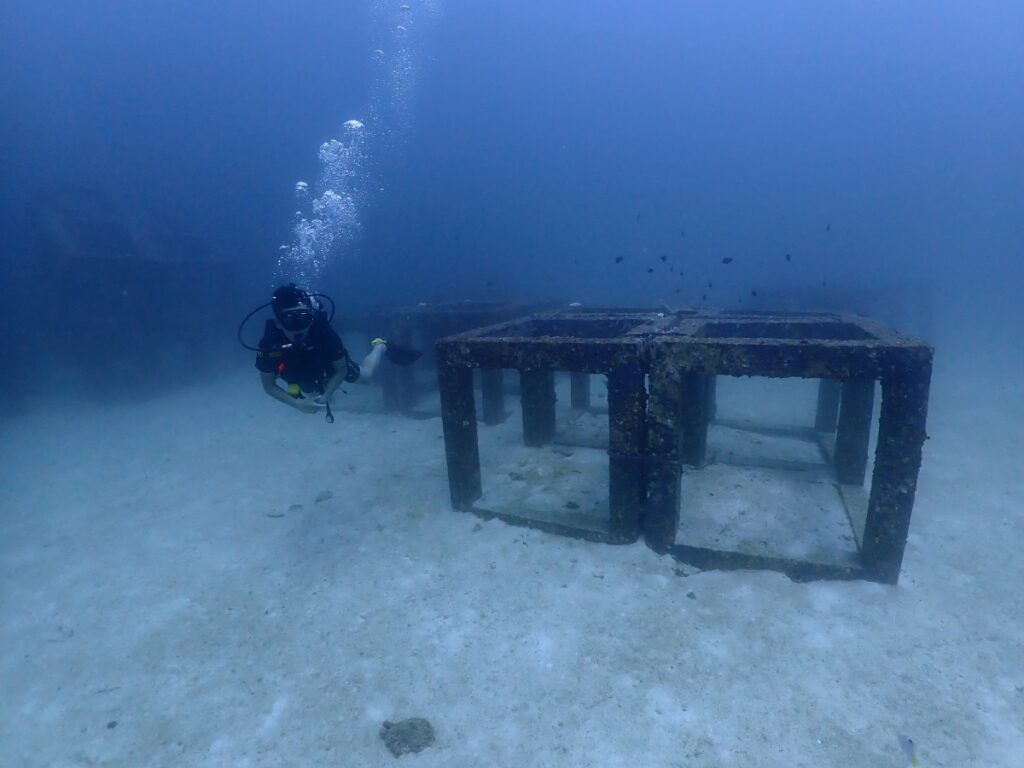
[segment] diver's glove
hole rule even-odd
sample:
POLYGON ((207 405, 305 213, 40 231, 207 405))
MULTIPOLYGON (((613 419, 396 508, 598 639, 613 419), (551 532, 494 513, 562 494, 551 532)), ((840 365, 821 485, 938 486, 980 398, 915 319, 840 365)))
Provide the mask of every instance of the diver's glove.
POLYGON ((382 345, 386 346, 387 342, 385 339, 377 337, 371 340, 371 346, 375 348, 382 345))

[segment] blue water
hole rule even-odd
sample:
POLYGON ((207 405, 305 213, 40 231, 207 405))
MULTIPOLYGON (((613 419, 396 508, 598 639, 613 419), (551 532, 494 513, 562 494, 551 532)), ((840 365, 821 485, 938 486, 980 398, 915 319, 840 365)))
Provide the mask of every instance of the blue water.
MULTIPOLYGON (((433 764, 486 765, 477 749, 496 748, 494 764, 633 764, 636 753, 701 765, 764 764, 900 765, 895 736, 912 723, 936 756, 1020 755, 1020 535, 1019 427, 1024 348, 1024 8, 1020 0, 864 2, 447 0, 211 1, 9 0, 0 5, 0 324, 5 366, 0 408, 3 630, 12 650, 0 656, 13 691, 0 722, 0 755, 60 755, 75 764, 157 764, 180 747, 183 766, 302 760, 327 745, 388 760, 375 739, 379 721, 413 705, 408 680, 434 695, 442 742, 433 764), (236 335, 240 319, 289 279, 333 296, 341 318, 422 302, 499 300, 651 308, 825 309, 867 312, 936 346, 933 415, 902 585, 809 588, 747 572, 702 582, 641 551, 526 539, 496 523, 472 527, 449 514, 440 424, 351 408, 333 426, 292 413, 266 398, 236 335), (236 676, 235 651, 272 698, 224 707, 248 683, 236 676), (624 712, 644 718, 636 730, 621 727, 624 712), (452 631, 436 654, 436 627, 452 631), (317 594, 329 581, 334 603, 317 594)), ((481 432, 486 469, 517 458, 518 424, 481 432)), ((755 390, 743 406, 766 411, 755 390)))
MULTIPOLYGON (((892 279, 927 277, 984 292, 1021 284, 1024 99, 1019 88, 1024 66, 1019 3, 989 3, 983 13, 953 2, 886 5, 725 2, 713 5, 521 2, 500 4, 439 0, 411 5, 414 69, 405 124, 384 126, 401 134, 374 155, 380 190, 363 206, 361 235, 331 258, 337 266, 322 286, 364 297, 404 300, 433 295, 453 297, 544 292, 582 299, 636 301, 652 294, 646 268, 665 252, 697 280, 718 278, 717 303, 735 303, 748 287, 792 280, 864 281, 883 271, 892 279), (721 256, 736 257, 732 271, 717 269, 721 256), (621 269, 608 268, 615 255, 627 256, 621 269)), ((23 211, 35 191, 75 182, 129 197, 179 219, 246 271, 245 293, 272 282, 278 247, 291 241, 295 181, 316 179, 318 146, 340 135, 345 119, 367 119, 379 70, 372 51, 395 45, 393 4, 355 3, 172 3, 5 3, 1 35, 3 223, 8 259, 30 258, 34 237, 23 211)), ((658 299, 676 296, 658 287, 658 299)))

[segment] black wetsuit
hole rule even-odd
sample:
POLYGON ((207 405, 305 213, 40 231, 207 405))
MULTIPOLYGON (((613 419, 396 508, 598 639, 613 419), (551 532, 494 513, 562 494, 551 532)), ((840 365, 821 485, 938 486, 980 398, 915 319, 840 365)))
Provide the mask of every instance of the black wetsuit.
POLYGON ((354 382, 360 377, 360 368, 349 356, 340 337, 329 324, 325 316, 318 314, 301 342, 292 343, 273 320, 266 320, 264 334, 259 344, 255 365, 261 372, 275 374, 290 384, 298 385, 303 392, 320 394, 324 393, 327 382, 335 375, 335 362, 344 359, 347 365, 346 382, 354 382))

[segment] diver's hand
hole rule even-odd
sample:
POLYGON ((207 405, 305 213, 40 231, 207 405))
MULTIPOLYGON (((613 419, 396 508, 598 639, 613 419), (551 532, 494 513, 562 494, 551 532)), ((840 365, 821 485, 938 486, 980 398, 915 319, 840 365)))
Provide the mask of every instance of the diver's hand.
POLYGON ((317 403, 316 401, 303 400, 294 402, 294 407, 301 412, 307 414, 315 414, 320 412, 326 407, 326 403, 317 403))
POLYGON ((326 395, 319 395, 313 399, 313 403, 322 408, 326 407, 329 403, 330 398, 326 395))

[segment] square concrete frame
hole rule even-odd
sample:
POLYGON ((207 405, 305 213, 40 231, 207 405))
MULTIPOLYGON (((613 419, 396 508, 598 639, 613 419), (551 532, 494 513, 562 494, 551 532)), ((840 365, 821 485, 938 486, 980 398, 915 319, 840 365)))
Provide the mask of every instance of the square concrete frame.
MULTIPOLYGON (((424 351, 426 358, 417 365, 431 362, 430 355, 438 339, 444 337, 526 316, 543 309, 543 305, 500 302, 467 301, 447 303, 422 303, 414 306, 402 307, 387 313, 386 331, 389 339, 405 346, 416 346, 424 351)), ((417 398, 414 366, 383 368, 381 379, 385 409, 389 410, 412 411, 417 398)), ((500 380, 485 375, 482 382, 485 389, 500 386, 500 380)), ((496 423, 504 414, 486 413, 485 422, 496 423)), ((495 401, 494 394, 487 399, 488 404, 495 401)))
MULTIPOLYGON (((761 568, 783 571, 795 578, 860 578, 895 583, 899 575, 921 459, 931 373, 932 349, 864 317, 815 313, 677 311, 669 315, 643 310, 599 310, 537 315, 440 340, 437 344, 444 430, 452 503, 455 508, 559 533, 614 543, 635 541, 642 532, 650 547, 703 568, 761 568), (680 509, 679 487, 683 465, 702 466, 708 426, 713 417, 715 375, 820 378, 815 428, 842 484, 862 485, 867 463, 875 380, 882 384, 882 407, 872 486, 862 527, 850 520, 857 538, 859 565, 841 566, 706 549, 675 541, 680 509), (553 372, 604 373, 609 377, 609 519, 607 528, 596 530, 475 508, 482 491, 471 369, 496 370, 511 368, 521 371, 524 439, 527 445, 544 445, 555 436, 553 372)), ((485 383, 484 408, 489 407, 485 383)))
MULTIPOLYGON (((637 540, 641 532, 644 494, 645 377, 643 348, 648 337, 671 320, 655 312, 603 311, 541 314, 443 339, 437 343, 444 435, 452 506, 485 517, 596 541, 623 543, 637 540), (475 367, 485 370, 518 369, 520 377, 524 443, 533 447, 550 443, 555 435, 555 371, 607 374, 609 384, 609 518, 606 526, 565 524, 477 508, 475 504, 482 492, 472 372, 475 367)), ((484 408, 488 408, 485 389, 484 408)))
POLYGON ((650 378, 647 445, 648 463, 644 532, 648 546, 699 567, 763 568, 783 571, 795 578, 860 578, 889 583, 898 582, 925 440, 933 349, 865 317, 833 314, 721 313, 677 320, 668 332, 657 335, 648 346, 650 378), (701 466, 709 419, 707 387, 716 375, 821 378, 815 428, 822 434, 836 428, 835 442, 822 439, 841 486, 862 486, 867 464, 875 381, 881 384, 882 401, 872 482, 864 520, 853 519, 851 504, 845 504, 858 545, 858 564, 849 566, 814 563, 696 547, 676 540, 680 506, 680 478, 684 465, 701 466))

